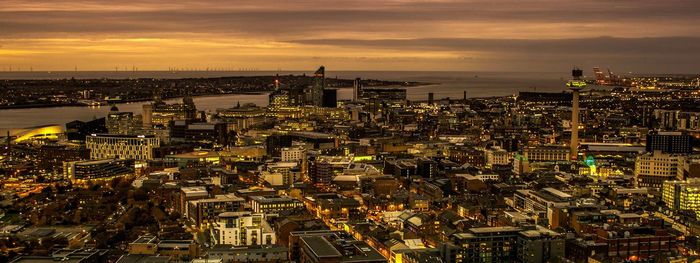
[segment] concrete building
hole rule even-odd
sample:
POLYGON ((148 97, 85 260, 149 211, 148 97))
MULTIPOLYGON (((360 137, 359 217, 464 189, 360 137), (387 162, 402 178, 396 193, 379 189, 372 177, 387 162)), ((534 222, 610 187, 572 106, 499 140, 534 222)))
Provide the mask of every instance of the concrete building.
POLYGON ((535 162, 542 162, 563 161, 567 161, 571 155, 571 150, 561 146, 553 145, 543 146, 531 147, 525 148, 523 155, 530 163, 535 162))
POLYGON ((245 211, 240 212, 225 212, 218 215, 218 219, 213 224, 210 232, 213 244, 224 244, 237 246, 266 245, 276 244, 276 237, 274 229, 268 224, 266 214, 260 213, 253 213, 245 211))
POLYGON ((492 147, 484 150, 486 158, 486 167, 489 168, 495 165, 507 165, 511 164, 513 158, 513 154, 499 147, 492 147))
POLYGON ((677 177, 678 173, 679 156, 674 154, 667 154, 660 151, 655 151, 655 152, 637 156, 635 163, 635 184, 639 187, 650 187, 658 189, 662 187, 664 181, 673 180, 677 177))
POLYGON ((302 147, 299 146, 295 147, 286 147, 281 149, 281 161, 284 162, 296 162, 301 160, 306 157, 306 150, 302 147))

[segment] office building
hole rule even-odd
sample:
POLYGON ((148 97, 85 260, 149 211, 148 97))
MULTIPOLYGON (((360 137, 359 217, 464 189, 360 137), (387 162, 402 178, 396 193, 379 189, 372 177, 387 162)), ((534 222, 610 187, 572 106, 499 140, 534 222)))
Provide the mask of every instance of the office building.
POLYGON ((542 225, 555 224, 554 215, 555 209, 567 207, 573 203, 575 199, 571 194, 549 187, 538 190, 532 190, 522 189, 518 190, 514 193, 512 205, 518 211, 526 213, 533 213, 540 214, 543 216, 538 223, 542 225))
MULTIPOLYGON (((131 258, 144 258, 142 257, 134 257, 137 256, 154 256, 155 259, 148 257, 142 262, 180 262, 198 257, 200 254, 200 246, 193 240, 161 240, 154 236, 150 235, 144 235, 139 237, 131 243, 129 243, 127 248, 128 254, 121 258, 119 262, 133 262, 131 258)), ((135 261, 139 263, 143 261, 135 261)))
POLYGON ((296 162, 300 161, 304 158, 306 157, 306 150, 302 147, 298 146, 296 147, 287 147, 283 148, 280 150, 281 154, 281 161, 284 162, 296 162))
POLYGON ((109 134, 118 134, 125 135, 134 134, 137 130, 141 128, 142 121, 139 116, 135 116, 132 112, 120 112, 115 104, 110 110, 106 118, 106 126, 109 134))
POLYGON ((90 159, 109 159, 113 158, 122 159, 152 160, 153 158, 154 149, 160 146, 160 139, 152 135, 125 135, 103 134, 93 134, 86 137, 86 148, 90 150, 90 159))
POLYGON ((197 111, 192 98, 189 95, 184 97, 182 103, 167 104, 157 96, 152 104, 144 104, 143 109, 143 123, 145 127, 160 126, 167 127, 173 121, 180 120, 193 121, 197 119, 197 111))
POLYGON ((662 193, 662 199, 668 208, 675 210, 673 211, 684 210, 690 210, 700 214, 700 179, 696 178, 682 181, 667 181, 663 182, 662 193))
POLYGON ((677 179, 678 173, 679 156, 674 154, 667 154, 660 151, 655 151, 652 153, 648 153, 637 156, 635 163, 635 168, 634 172, 635 176, 635 184, 639 187, 650 187, 658 189, 662 187, 664 181, 677 179))
POLYGON ((662 153, 681 154, 688 154, 692 152, 692 136, 678 132, 660 132, 657 134, 648 134, 646 138, 646 151, 648 152, 661 151, 662 153))

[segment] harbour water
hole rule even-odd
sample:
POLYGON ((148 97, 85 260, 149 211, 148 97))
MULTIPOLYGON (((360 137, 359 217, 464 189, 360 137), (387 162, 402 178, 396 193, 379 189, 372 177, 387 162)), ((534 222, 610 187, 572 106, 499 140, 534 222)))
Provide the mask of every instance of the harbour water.
MULTIPOLYGON (((506 96, 516 94, 520 91, 540 91, 557 92, 565 90, 564 84, 568 77, 568 72, 529 73, 519 72, 421 72, 341 71, 337 72, 327 71, 327 78, 354 78, 425 82, 434 84, 407 88, 407 96, 409 100, 426 100, 429 92, 433 92, 436 99, 447 97, 457 99, 462 98, 465 90, 468 97, 506 96)), ((9 129, 25 128, 49 124, 63 124, 75 120, 85 121, 106 116, 109 110, 109 105, 99 107, 70 107, 15 109, 0 110, 0 134, 4 134, 9 129)), ((133 72, 97 72, 0 72, 0 79, 7 79, 98 78, 191 78, 207 77, 300 74, 311 72, 226 72, 208 71, 186 72, 143 71, 133 72)), ((252 103, 266 107, 268 98, 266 93, 258 94, 239 94, 197 97, 194 100, 198 110, 214 111, 218 108, 234 107, 237 103, 252 103)), ((143 104, 148 102, 118 104, 120 111, 141 113, 143 104)), ((339 89, 338 99, 349 99, 352 95, 351 89, 339 89)))

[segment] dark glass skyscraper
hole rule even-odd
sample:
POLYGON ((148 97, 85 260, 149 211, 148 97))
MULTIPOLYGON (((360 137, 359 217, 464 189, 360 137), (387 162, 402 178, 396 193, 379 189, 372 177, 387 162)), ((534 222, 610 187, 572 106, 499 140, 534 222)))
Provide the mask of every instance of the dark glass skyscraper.
POLYGON ((323 102, 323 92, 325 88, 326 83, 325 82, 325 67, 321 66, 314 74, 314 82, 310 94, 310 99, 309 101, 311 105, 318 106, 322 106, 323 102))

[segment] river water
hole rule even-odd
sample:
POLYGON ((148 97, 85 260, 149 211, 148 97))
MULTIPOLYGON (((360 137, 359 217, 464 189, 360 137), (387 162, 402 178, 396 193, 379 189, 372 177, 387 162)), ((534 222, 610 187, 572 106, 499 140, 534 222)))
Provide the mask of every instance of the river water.
MULTIPOLYGON (((426 100, 429 92, 433 92, 435 99, 450 97, 456 99, 462 98, 465 90, 468 97, 504 96, 515 94, 520 91, 543 91, 556 92, 565 90, 564 84, 567 79, 568 72, 531 73, 515 72, 417 72, 345 71, 337 72, 327 71, 326 77, 373 79, 435 83, 434 85, 419 86, 406 88, 408 100, 426 100)), ((61 125, 74 120, 81 120, 85 121, 106 116, 110 108, 108 105, 99 107, 67 107, 0 110, 0 137, 9 129, 25 128, 48 124, 57 124, 61 125)), ((0 72, 0 79, 36 79, 59 78, 137 78, 144 77, 167 78, 245 76, 284 74, 309 74, 313 72, 217 72, 211 71, 189 72, 155 72, 0 72)), ((259 94, 242 94, 196 97, 194 101, 198 110, 213 111, 219 108, 233 107, 238 103, 254 103, 261 106, 266 106, 268 102, 267 93, 259 94)), ((148 102, 117 104, 121 111, 141 113, 143 104, 148 102)), ((352 95, 351 89, 339 89, 338 99, 349 99, 352 95)), ((179 101, 181 99, 173 99, 169 102, 179 101)))

